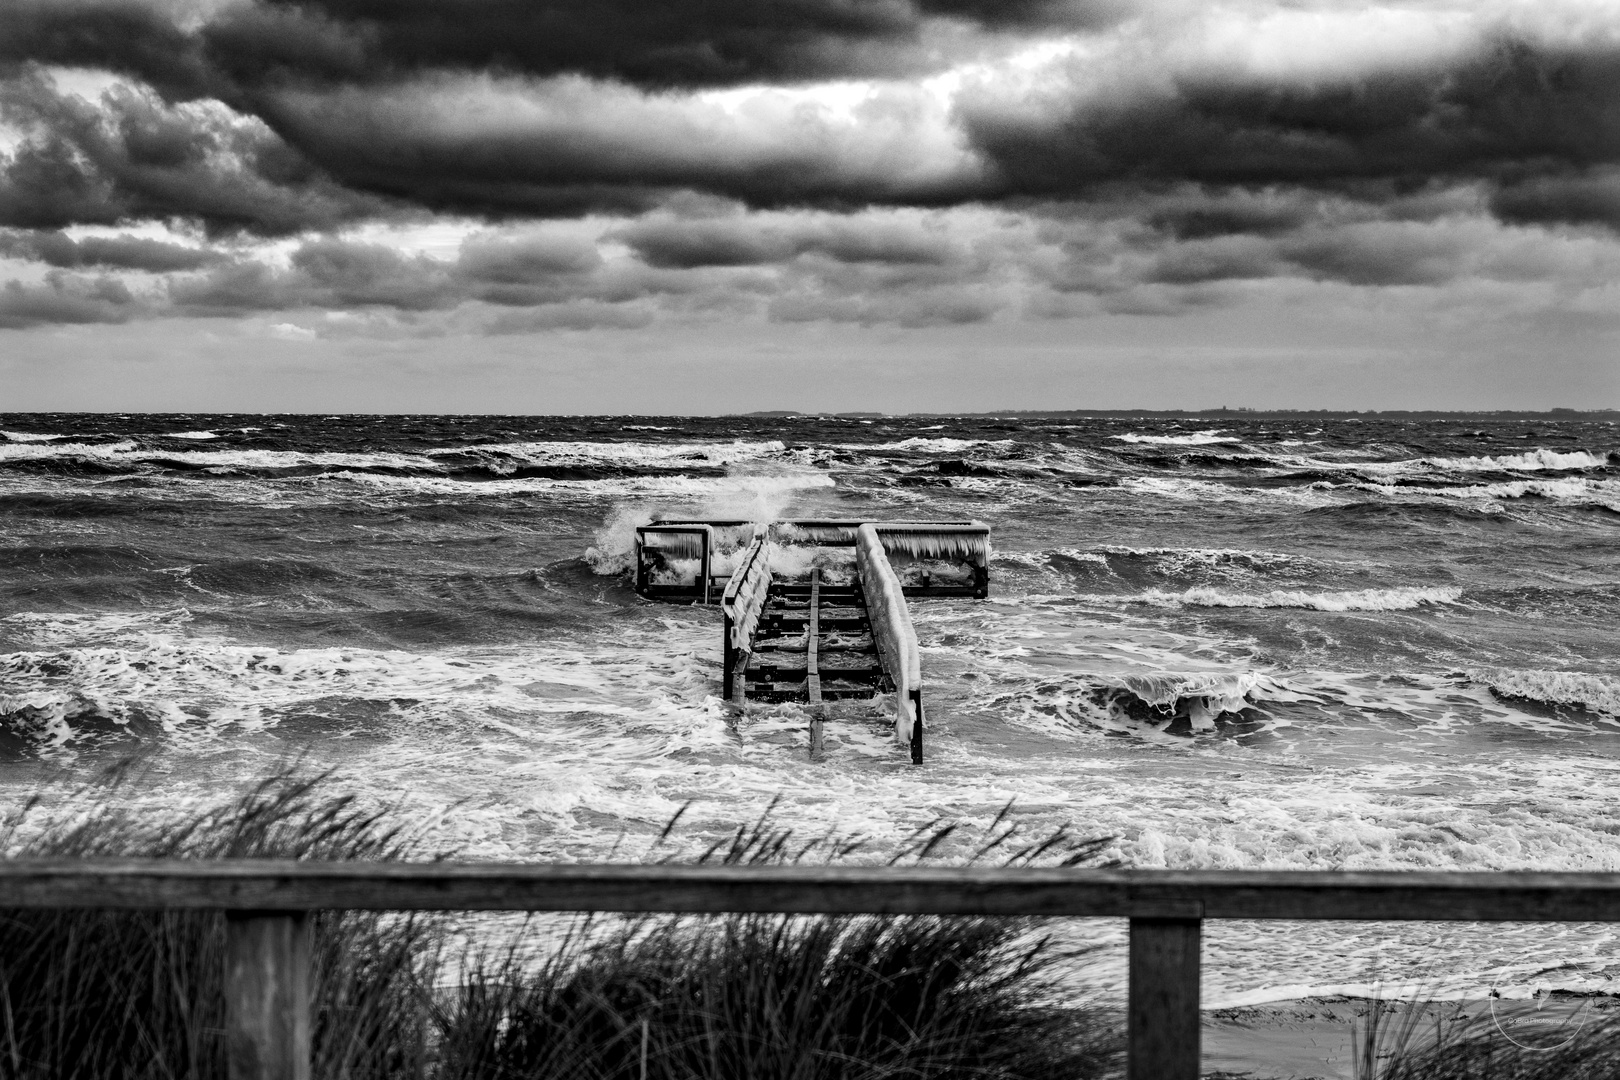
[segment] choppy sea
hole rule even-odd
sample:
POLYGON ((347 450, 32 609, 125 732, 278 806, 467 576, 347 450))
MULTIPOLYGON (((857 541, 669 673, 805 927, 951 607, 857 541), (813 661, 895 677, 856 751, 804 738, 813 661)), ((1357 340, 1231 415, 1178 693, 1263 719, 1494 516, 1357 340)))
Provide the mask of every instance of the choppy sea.
MULTIPOLYGON (((1199 417, 625 418, 0 414, 0 808, 39 794, 63 807, 114 762, 135 758, 134 779, 105 793, 152 814, 180 814, 292 761, 382 804, 470 858, 587 859, 632 854, 688 803, 683 829, 694 845, 777 804, 777 819, 806 833, 862 833, 878 852, 939 816, 985 825, 1009 802, 1032 833, 1063 824, 1113 840, 1112 855, 1137 866, 1620 870, 1620 429, 1576 420, 1254 418, 1238 414, 1199 417), (926 765, 911 767, 882 719, 853 714, 829 726, 827 759, 809 762, 800 707, 756 705, 738 719, 719 700, 719 612, 640 600, 624 575, 634 525, 657 512, 745 517, 977 518, 993 526, 990 601, 914 600, 932 728, 926 765), (1152 709, 1198 697, 1228 706, 1215 718, 1152 709)), ((1229 923, 1207 928, 1205 1002, 1231 1004, 1402 984, 1459 994, 1617 988, 1620 944, 1606 927, 1229 923)), ((1099 925, 1101 982, 1118 984, 1123 928, 1099 925)))

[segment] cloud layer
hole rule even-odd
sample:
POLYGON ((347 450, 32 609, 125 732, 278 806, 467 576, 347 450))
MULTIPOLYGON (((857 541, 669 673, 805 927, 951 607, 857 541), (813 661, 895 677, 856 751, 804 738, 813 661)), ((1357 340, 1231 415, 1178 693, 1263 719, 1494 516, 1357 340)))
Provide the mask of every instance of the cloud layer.
POLYGON ((272 311, 384 313, 421 327, 455 319, 503 332, 719 316, 915 325, 1109 312, 1163 313, 1307 289, 1514 290, 1540 305, 1578 304, 1613 280, 1620 219, 1620 13, 1606 2, 1190 5, 1149 0, 797 0, 648 4, 617 0, 11 0, 0 11, 0 250, 13 279, 0 298, 0 326, 272 311), (430 252, 400 238, 437 221, 456 235, 430 252))

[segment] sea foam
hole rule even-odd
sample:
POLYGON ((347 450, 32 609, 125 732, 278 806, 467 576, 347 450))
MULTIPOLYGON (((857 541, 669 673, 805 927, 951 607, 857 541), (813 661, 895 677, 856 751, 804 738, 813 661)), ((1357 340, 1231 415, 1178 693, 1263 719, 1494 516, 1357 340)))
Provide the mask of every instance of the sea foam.
POLYGON ((1221 431, 1212 429, 1183 435, 1146 435, 1133 432, 1109 437, 1126 442, 1155 445, 1206 445, 1241 442, 1238 438, 1226 434, 1221 431))
POLYGON ((1462 590, 1451 587, 1403 587, 1333 592, 1312 592, 1300 590, 1272 590, 1262 593, 1233 592, 1201 585, 1176 593, 1159 590, 1151 590, 1129 600, 1160 605, 1178 605, 1198 607, 1268 608, 1294 608, 1336 612, 1355 611, 1389 611, 1408 610, 1425 606, 1456 603, 1462 590))
POLYGON ((1602 467, 1610 463, 1608 458, 1584 451, 1562 452, 1539 448, 1522 454, 1455 458, 1428 458, 1420 460, 1434 467, 1457 471, 1533 471, 1583 469, 1602 467))
POLYGON ((1469 681, 1484 685, 1497 697, 1579 708, 1620 723, 1620 678, 1580 673, 1540 670, 1515 670, 1500 668, 1483 668, 1467 671, 1469 681))

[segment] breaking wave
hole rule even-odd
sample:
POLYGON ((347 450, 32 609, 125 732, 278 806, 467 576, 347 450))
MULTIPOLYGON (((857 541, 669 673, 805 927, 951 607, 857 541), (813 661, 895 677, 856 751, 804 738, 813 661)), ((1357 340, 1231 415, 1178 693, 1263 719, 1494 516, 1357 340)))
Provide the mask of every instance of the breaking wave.
POLYGON ((1109 437, 1119 440, 1132 443, 1156 445, 1205 445, 1241 442, 1238 438, 1226 434, 1218 430, 1213 429, 1184 435, 1146 435, 1133 432, 1109 437))
POLYGON ((1612 506, 1620 503, 1620 481, 1579 477, 1567 477, 1557 479, 1504 481, 1455 487, 1399 486, 1380 484, 1362 485, 1365 490, 1373 490, 1395 499, 1414 494, 1457 499, 1506 499, 1539 498, 1600 504, 1612 506))
POLYGON ((1519 670, 1492 668, 1467 671, 1469 681, 1485 686, 1498 698, 1577 708, 1620 723, 1620 678, 1580 673, 1540 670, 1519 670))
POLYGON ((551 441, 479 444, 463 448, 441 448, 428 451, 427 457, 438 459, 467 455, 487 455, 512 461, 536 464, 581 464, 614 463, 670 465, 692 464, 722 466, 742 460, 754 460, 782 453, 786 446, 779 440, 749 441, 735 440, 726 442, 684 442, 680 443, 551 441))
POLYGON ((1159 590, 1152 590, 1129 600, 1159 605, 1177 605, 1198 607, 1269 608, 1292 608, 1339 612, 1350 611, 1388 611, 1409 610, 1425 606, 1456 603, 1461 594, 1461 589, 1450 587, 1404 587, 1333 592, 1311 592, 1300 590, 1273 590, 1262 593, 1232 592, 1208 586, 1200 586, 1176 593, 1159 590))
POLYGON ((977 448, 994 447, 1006 447, 1014 445, 1014 440, 994 440, 915 436, 898 441, 873 444, 849 443, 833 444, 836 449, 859 451, 875 451, 894 450, 933 453, 948 453, 957 454, 977 448))
POLYGON ((1541 448, 1526 453, 1511 455, 1453 458, 1427 458, 1421 460, 1430 466, 1457 471, 1496 471, 1500 470, 1527 471, 1584 469, 1601 467, 1611 464, 1613 455, 1601 456, 1583 451, 1559 452, 1541 448))
MULTIPOLYGON (((269 479, 327 476, 435 479, 453 482, 509 480, 573 481, 582 482, 658 478, 725 477, 735 467, 800 465, 780 441, 659 443, 559 442, 498 443, 431 449, 424 453, 263 449, 153 450, 128 439, 112 443, 0 443, 0 467, 25 471, 99 476, 120 473, 180 473, 197 476, 244 476, 269 479)), ((165 437, 195 440, 216 437, 210 432, 185 432, 165 437)), ((646 488, 632 483, 618 485, 618 490, 640 492, 646 488)))

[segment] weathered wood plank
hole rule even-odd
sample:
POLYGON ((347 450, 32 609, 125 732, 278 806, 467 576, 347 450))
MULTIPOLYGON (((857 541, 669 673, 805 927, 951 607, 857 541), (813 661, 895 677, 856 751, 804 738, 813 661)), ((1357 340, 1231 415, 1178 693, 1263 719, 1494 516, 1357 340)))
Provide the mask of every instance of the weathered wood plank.
POLYGON ((310 946, 308 916, 302 912, 270 911, 233 912, 227 917, 226 998, 227 1067, 229 1080, 309 1080, 311 1065, 310 998, 310 946))
POLYGON ((912 687, 909 695, 915 720, 912 726, 909 748, 912 763, 920 765, 924 760, 924 732, 925 720, 921 698, 920 687, 912 687))
POLYGON ((740 707, 746 707, 747 670, 751 660, 751 655, 747 650, 739 649, 735 654, 733 660, 732 679, 730 689, 732 703, 740 707))
POLYGON ((820 568, 812 569, 809 620, 806 642, 806 663, 809 699, 812 707, 819 706, 818 652, 820 591, 820 568))
POLYGON ((812 761, 820 761, 825 755, 824 727, 825 715, 819 666, 820 608, 822 601, 821 570, 815 567, 811 575, 809 621, 806 638, 806 694, 810 711, 809 734, 809 753, 812 761))
POLYGON ((1620 873, 1542 873, 1112 870, 945 867, 726 867, 720 866, 297 862, 270 860, 215 861, 21 859, 0 861, 0 907, 268 909, 726 911, 933 913, 1072 916, 1485 921, 1620 921, 1620 873))
POLYGON ((1127 1080, 1197 1080, 1200 1075, 1200 993, 1201 925, 1198 919, 1170 918, 1132 918, 1130 922, 1129 957, 1127 1080))

